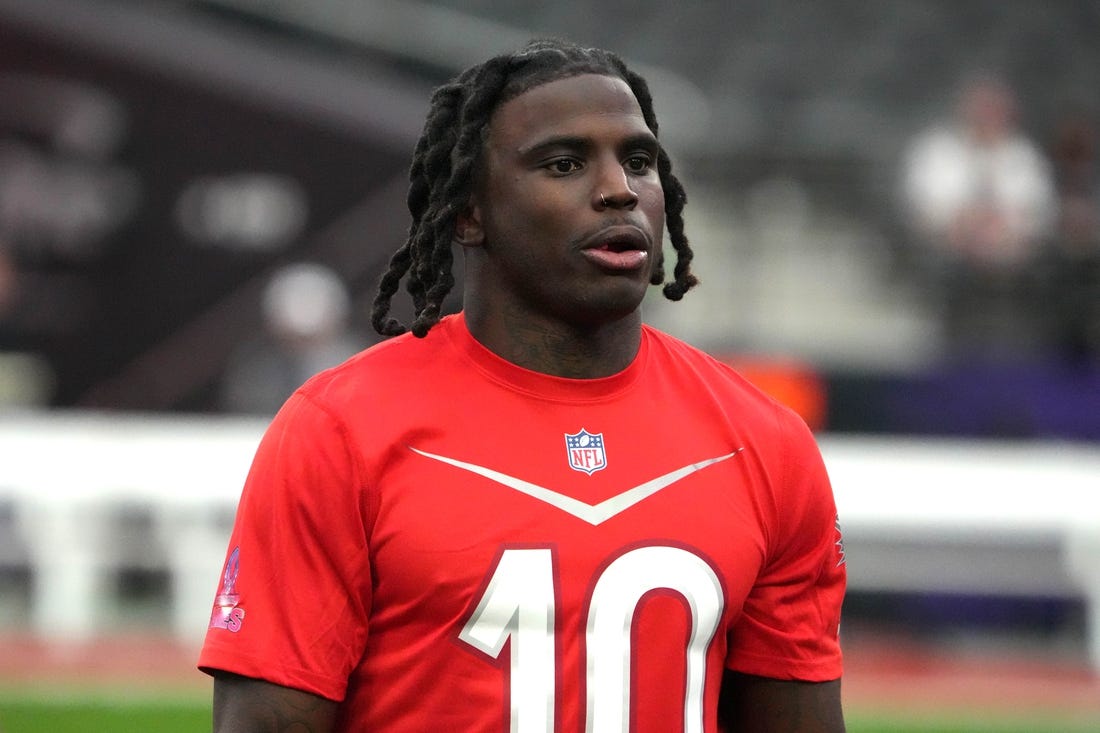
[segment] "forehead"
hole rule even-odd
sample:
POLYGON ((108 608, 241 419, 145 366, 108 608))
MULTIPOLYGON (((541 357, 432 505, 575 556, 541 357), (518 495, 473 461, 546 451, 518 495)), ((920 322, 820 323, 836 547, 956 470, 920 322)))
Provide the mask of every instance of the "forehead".
POLYGON ((534 87, 502 104, 492 115, 489 127, 489 140, 507 147, 522 146, 525 141, 556 135, 584 135, 592 133, 594 126, 621 128, 632 134, 648 130, 639 104, 628 84, 618 77, 590 74, 585 74, 551 81, 534 87))

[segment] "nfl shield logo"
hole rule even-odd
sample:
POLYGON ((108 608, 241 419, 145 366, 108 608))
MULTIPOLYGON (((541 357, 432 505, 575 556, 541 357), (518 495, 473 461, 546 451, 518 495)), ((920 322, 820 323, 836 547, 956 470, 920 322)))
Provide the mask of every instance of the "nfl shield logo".
POLYGON ((575 470, 584 472, 590 475, 595 472, 606 467, 607 463, 602 433, 594 434, 588 432, 583 428, 578 433, 565 435, 569 465, 575 470))

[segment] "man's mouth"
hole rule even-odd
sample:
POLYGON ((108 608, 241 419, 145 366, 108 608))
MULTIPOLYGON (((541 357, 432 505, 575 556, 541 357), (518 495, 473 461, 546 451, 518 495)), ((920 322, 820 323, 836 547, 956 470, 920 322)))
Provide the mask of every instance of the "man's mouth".
POLYGON ((648 259, 648 242, 646 236, 637 228, 630 226, 618 226, 594 236, 589 244, 582 251, 585 257, 605 270, 622 271, 631 271, 643 267, 648 259))

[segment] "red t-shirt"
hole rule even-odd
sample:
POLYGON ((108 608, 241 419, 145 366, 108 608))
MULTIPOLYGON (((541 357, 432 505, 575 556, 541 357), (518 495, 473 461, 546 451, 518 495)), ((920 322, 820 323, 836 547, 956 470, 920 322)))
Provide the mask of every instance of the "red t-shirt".
POLYGON ((816 444, 802 421, 722 364, 676 339, 645 327, 638 356, 626 370, 605 379, 573 380, 530 372, 496 357, 471 337, 461 316, 446 317, 425 339, 393 338, 308 381, 278 413, 259 448, 242 496, 223 576, 199 666, 263 679, 341 701, 340 729, 384 733, 403 731, 611 731, 714 731, 723 668, 775 678, 823 681, 842 675, 837 626, 846 577, 832 493, 816 444))

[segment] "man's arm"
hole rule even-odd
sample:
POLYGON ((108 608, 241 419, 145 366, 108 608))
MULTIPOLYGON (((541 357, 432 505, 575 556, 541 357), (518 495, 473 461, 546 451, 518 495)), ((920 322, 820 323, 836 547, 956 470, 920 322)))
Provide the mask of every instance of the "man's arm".
POLYGON ((719 703, 719 720, 724 729, 733 733, 844 733, 845 729, 841 705, 840 680, 819 683, 771 679, 728 671, 724 674, 719 703))
POLYGON ((290 731, 297 733, 332 733, 338 703, 313 694, 252 678, 217 671, 215 675, 213 698, 213 733, 279 733, 290 731))

